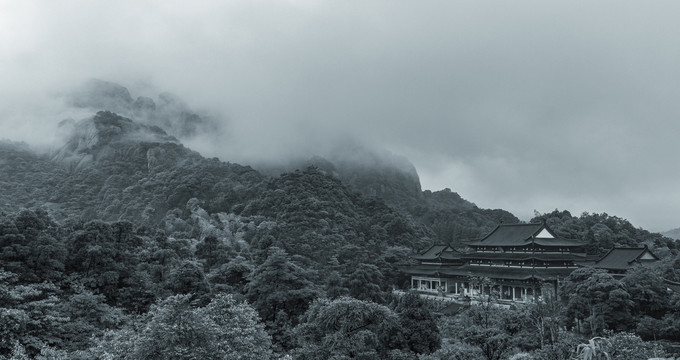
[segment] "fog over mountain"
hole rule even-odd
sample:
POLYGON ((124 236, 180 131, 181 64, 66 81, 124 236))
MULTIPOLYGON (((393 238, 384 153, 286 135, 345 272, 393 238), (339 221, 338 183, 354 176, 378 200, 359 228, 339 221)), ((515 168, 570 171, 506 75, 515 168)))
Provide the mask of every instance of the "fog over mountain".
POLYGON ((36 148, 54 149, 59 124, 63 119, 81 120, 93 115, 92 109, 72 98, 90 78, 108 81, 125 87, 116 106, 123 116, 134 115, 164 129, 201 154, 244 164, 284 165, 331 154, 357 155, 350 143, 393 159, 406 158, 414 165, 424 190, 449 188, 484 208, 504 208, 526 221, 537 211, 605 212, 626 218, 637 226, 659 231, 679 226, 680 198, 677 135, 680 131, 679 115, 680 57, 678 2, 662 1, 651 7, 640 2, 557 3, 537 1, 503 2, 436 1, 427 3, 314 1, 203 1, 200 5, 166 1, 109 2, 27 0, 0 4, 0 138, 26 141, 36 148))

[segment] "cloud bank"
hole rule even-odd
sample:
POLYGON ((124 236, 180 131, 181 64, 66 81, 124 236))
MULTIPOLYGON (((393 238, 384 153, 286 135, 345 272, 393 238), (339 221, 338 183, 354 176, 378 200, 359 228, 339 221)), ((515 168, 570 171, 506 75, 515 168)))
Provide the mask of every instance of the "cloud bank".
POLYGON ((680 131, 680 42, 679 3, 665 0, 651 5, 631 1, 569 2, 435 1, 430 2, 356 1, 202 1, 195 3, 150 0, 110 2, 30 1, 0 2, 0 137, 45 144, 59 119, 82 116, 62 106, 59 95, 92 77, 118 82, 128 87, 134 96, 156 96, 160 90, 176 93, 195 108, 212 110, 224 120, 225 135, 217 140, 188 144, 225 161, 282 161, 288 157, 311 154, 341 139, 356 139, 410 158, 418 170, 425 189, 450 188, 482 207, 504 208, 527 220, 535 210, 543 212, 559 209, 608 213, 629 219, 636 225, 657 231, 680 226, 680 197, 677 135, 680 131))

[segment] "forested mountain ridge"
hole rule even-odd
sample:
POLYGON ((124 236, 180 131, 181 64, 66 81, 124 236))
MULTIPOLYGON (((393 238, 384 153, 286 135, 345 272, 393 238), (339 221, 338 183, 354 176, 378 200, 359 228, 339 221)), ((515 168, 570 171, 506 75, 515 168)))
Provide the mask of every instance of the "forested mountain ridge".
MULTIPOLYGON (((297 169, 266 175, 250 167, 207 158, 183 146, 177 136, 157 125, 104 110, 85 120, 64 122, 65 143, 50 154, 38 154, 25 144, 0 140, 0 359, 10 354, 19 359, 23 350, 36 359, 183 358, 176 354, 195 353, 200 358, 272 359, 288 354, 300 359, 324 359, 335 353, 374 359, 412 359, 437 350, 441 344, 440 330, 425 302, 416 296, 393 297, 390 289, 410 283, 398 268, 411 262, 413 254, 437 242, 461 246, 465 240, 480 238, 500 222, 513 223, 520 220, 505 210, 481 209, 451 190, 422 191, 415 168, 404 159, 389 159, 364 149, 348 149, 351 154, 330 160, 316 158, 297 169)), ((680 262, 675 241, 635 228, 626 220, 604 214, 582 214, 579 218, 558 210, 531 220, 545 221, 561 236, 586 240, 594 253, 615 245, 648 244, 663 260, 653 284, 663 305, 643 321, 664 329, 662 336, 672 338, 679 331, 671 297, 663 291, 663 279, 680 281, 680 262)), ((459 329, 457 334, 473 345, 487 338, 500 339, 518 349, 537 349, 536 336, 521 337, 515 325, 507 328, 497 325, 490 338, 459 329), (503 330, 517 338, 509 341, 503 330)), ((113 93, 126 106, 131 105, 129 93, 117 87, 113 93)), ((501 322, 517 324, 526 316, 506 320, 496 313, 501 322)), ((639 333, 656 337, 645 327, 639 333)), ((474 358, 475 349, 460 358, 474 358)), ((471 326, 479 323, 471 313, 471 326)))
POLYGON ((347 148, 336 149, 324 157, 316 156, 304 161, 293 161, 284 166, 257 166, 258 170, 271 176, 277 176, 286 171, 313 166, 338 179, 363 195, 382 199, 387 205, 418 222, 423 224, 434 232, 436 242, 460 245, 462 241, 479 238, 491 230, 500 222, 516 223, 520 220, 507 211, 500 209, 480 209, 475 204, 464 199, 458 194, 448 189, 438 191, 422 190, 418 174, 414 166, 407 159, 385 151, 373 150, 355 143, 349 143, 347 148))
POLYGON ((108 221, 129 220, 136 224, 157 226, 170 210, 177 209, 186 212, 186 202, 194 197, 205 201, 204 207, 226 212, 230 207, 254 194, 255 189, 265 178, 249 167, 204 158, 199 154, 186 148, 159 128, 140 125, 131 120, 107 111, 101 111, 91 118, 79 122, 73 126, 72 135, 63 146, 49 160, 43 155, 35 155, 27 147, 5 142, 3 147, 2 180, 8 191, 4 192, 6 211, 28 207, 45 206, 56 219, 74 218, 85 221, 96 219, 108 221))
MULTIPOLYGON (((409 261, 414 251, 432 242, 428 229, 386 205, 381 199, 364 196, 323 171, 313 167, 268 178, 249 167, 208 159, 186 148, 159 128, 143 125, 109 111, 101 111, 92 117, 72 124, 71 137, 51 155, 38 155, 23 143, 0 142, 0 179, 2 199, 0 213, 0 295, 2 299, 0 356, 11 352, 16 341, 31 354, 70 351, 69 358, 93 358, 97 352, 90 336, 101 336, 104 330, 128 326, 116 334, 129 339, 131 330, 148 318, 132 319, 132 313, 147 313, 154 302, 181 293, 190 297, 160 306, 190 306, 189 301, 214 302, 216 294, 227 292, 250 300, 267 327, 267 334, 260 325, 260 336, 274 339, 276 348, 284 351, 295 346, 289 334, 313 299, 323 294, 334 297, 350 295, 357 299, 387 302, 389 285, 403 282, 396 266, 409 261), (84 314, 77 311, 84 301, 90 312, 84 314), (269 313, 268 309, 279 302, 279 312, 269 313), (89 347, 87 356, 74 353, 89 347), (278 290, 266 290, 275 285, 278 290)), ((146 351, 140 347, 134 358, 146 351)))
POLYGON ((572 215, 568 210, 560 211, 556 209, 552 213, 541 214, 537 213, 531 222, 545 222, 557 235, 567 238, 578 239, 586 242, 588 252, 592 254, 603 254, 614 246, 632 247, 645 245, 655 250, 656 254, 663 257, 680 249, 680 242, 658 233, 650 232, 641 228, 637 228, 627 220, 616 216, 612 216, 605 213, 599 214, 586 212, 577 217, 572 215))

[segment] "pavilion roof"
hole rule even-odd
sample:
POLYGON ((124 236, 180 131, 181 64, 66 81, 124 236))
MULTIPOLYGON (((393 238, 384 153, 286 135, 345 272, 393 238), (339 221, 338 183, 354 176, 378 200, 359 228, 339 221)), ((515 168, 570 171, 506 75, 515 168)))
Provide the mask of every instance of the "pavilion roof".
POLYGON ((532 244, 543 246, 561 246, 565 247, 584 246, 582 242, 574 240, 561 238, 557 236, 543 223, 530 223, 528 224, 500 224, 492 231, 482 239, 468 243, 470 247, 485 246, 501 246, 505 247, 520 246, 526 246, 532 244))
POLYGON ((419 255, 415 256, 415 259, 423 261, 444 259, 449 260, 454 260, 460 258, 460 253, 454 249, 447 245, 434 245, 419 255))
POLYGON ((595 262, 594 267, 613 270, 623 270, 631 268, 636 262, 647 260, 641 258, 646 257, 650 260, 659 260, 659 258, 650 251, 646 245, 643 247, 614 247, 606 254, 601 258, 595 262))

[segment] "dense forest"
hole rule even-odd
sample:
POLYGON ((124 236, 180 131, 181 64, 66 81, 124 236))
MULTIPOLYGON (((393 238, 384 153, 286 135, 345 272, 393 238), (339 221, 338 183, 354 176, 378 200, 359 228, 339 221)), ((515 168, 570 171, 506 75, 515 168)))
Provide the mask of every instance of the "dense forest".
POLYGON ((500 223, 519 223, 511 213, 498 209, 481 209, 451 190, 421 191, 416 173, 384 163, 376 167, 314 158, 298 169, 258 169, 204 157, 182 145, 178 138, 205 125, 199 116, 176 107, 159 111, 145 99, 134 101, 119 88, 113 95, 123 99, 106 106, 130 117, 104 110, 85 120, 66 123, 70 135, 62 146, 50 153, 37 153, 24 143, 0 141, 0 359, 490 359, 571 359, 586 350, 609 353, 615 359, 634 359, 665 355, 673 351, 671 340, 680 339, 680 244, 675 240, 637 228, 618 216, 585 213, 575 217, 566 210, 537 215, 531 222, 544 221, 560 236, 586 241, 590 254, 602 254, 613 246, 647 245, 661 260, 655 266, 637 269, 618 279, 603 271, 585 267, 575 271, 562 283, 564 298, 505 309, 494 305, 493 297, 479 306, 452 308, 434 300, 392 290, 407 288, 409 280, 398 268, 412 263, 412 256, 438 242, 461 248, 467 240, 480 238, 500 223), (163 124, 163 115, 174 119, 163 124))

